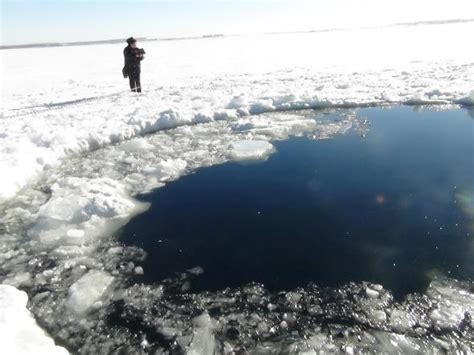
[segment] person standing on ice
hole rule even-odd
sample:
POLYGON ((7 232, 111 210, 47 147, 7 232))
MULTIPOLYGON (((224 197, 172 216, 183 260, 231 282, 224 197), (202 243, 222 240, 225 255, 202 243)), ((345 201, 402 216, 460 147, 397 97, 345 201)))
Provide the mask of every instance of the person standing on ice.
POLYGON ((145 51, 137 47, 137 41, 133 37, 129 37, 127 41, 128 46, 124 48, 125 65, 123 69, 123 74, 125 78, 127 77, 129 78, 130 88, 132 92, 141 92, 141 84, 140 80, 141 68, 141 62, 144 58, 145 51))

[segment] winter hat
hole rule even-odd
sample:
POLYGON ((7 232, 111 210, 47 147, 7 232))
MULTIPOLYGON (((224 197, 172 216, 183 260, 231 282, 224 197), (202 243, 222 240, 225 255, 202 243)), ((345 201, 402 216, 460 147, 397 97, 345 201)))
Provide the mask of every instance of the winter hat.
POLYGON ((126 41, 129 45, 138 41, 132 37, 131 37, 126 40, 126 41))

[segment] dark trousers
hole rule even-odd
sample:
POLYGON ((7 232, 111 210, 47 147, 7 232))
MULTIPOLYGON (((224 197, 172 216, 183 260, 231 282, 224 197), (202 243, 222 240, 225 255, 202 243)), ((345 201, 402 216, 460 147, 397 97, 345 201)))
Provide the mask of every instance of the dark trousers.
POLYGON ((131 70, 129 73, 129 78, 130 88, 132 92, 141 92, 140 73, 140 71, 135 70, 131 70))

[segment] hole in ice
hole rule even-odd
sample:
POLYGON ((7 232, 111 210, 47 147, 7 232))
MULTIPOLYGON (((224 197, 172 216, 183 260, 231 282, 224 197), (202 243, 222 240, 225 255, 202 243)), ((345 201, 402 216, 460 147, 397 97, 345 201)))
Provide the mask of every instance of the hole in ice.
POLYGON ((326 286, 336 286, 352 281, 368 281, 382 284, 397 296, 425 289, 433 272, 440 271, 452 277, 464 279, 473 277, 471 229, 473 216, 470 204, 474 189, 472 121, 463 111, 427 112, 413 112, 407 109, 390 111, 367 109, 361 111, 370 121, 370 130, 364 138, 354 132, 329 140, 315 141, 305 138, 295 138, 274 144, 277 150, 265 163, 252 165, 229 163, 199 170, 141 198, 152 203, 150 210, 132 220, 119 233, 122 242, 144 248, 148 256, 136 278, 147 283, 159 282, 178 273, 199 266, 203 271, 184 282, 180 290, 194 292, 239 286, 252 281, 261 282, 271 290, 287 290, 312 282, 326 286))

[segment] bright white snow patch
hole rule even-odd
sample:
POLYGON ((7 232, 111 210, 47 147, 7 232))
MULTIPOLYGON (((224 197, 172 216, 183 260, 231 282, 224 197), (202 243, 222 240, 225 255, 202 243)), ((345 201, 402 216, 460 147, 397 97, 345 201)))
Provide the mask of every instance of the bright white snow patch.
POLYGON ((54 341, 37 325, 35 320, 32 315, 26 307, 28 297, 25 292, 19 290, 12 286, 6 285, 0 285, 0 341, 1 353, 7 355, 33 355, 64 355, 69 353, 63 348, 55 345, 54 341))

